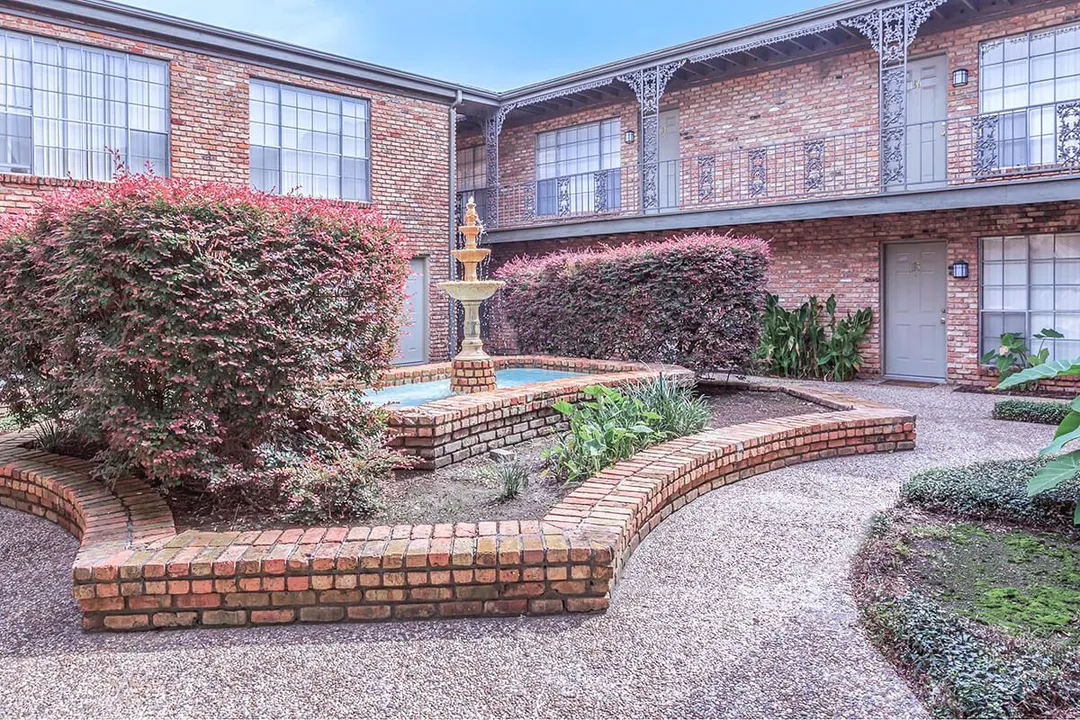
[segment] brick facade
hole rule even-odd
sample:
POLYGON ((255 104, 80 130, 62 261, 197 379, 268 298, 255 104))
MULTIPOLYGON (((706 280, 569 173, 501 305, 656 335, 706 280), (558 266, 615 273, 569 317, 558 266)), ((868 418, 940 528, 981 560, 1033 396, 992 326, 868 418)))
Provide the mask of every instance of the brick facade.
MULTIPOLYGON (((985 236, 1080 231, 1080 203, 1064 202, 1050 204, 843 218, 697 229, 758 235, 772 243, 774 257, 769 288, 788 304, 835 293, 844 311, 870 305, 876 315, 865 357, 865 373, 875 375, 883 372, 881 327, 882 243, 903 240, 946 240, 949 263, 965 258, 973 269, 969 280, 948 279, 947 338, 947 381, 984 387, 992 381, 979 366, 979 318, 978 239, 985 236)), ((679 109, 680 153, 684 158, 814 138, 850 136, 864 156, 857 166, 843 169, 865 175, 854 183, 872 193, 877 183, 878 56, 868 48, 668 91, 662 99, 661 110, 679 109)), ((952 145, 951 125, 947 159, 949 179, 972 176, 971 118, 979 113, 979 42, 1065 24, 1080 19, 1076 3, 1057 3, 1007 17, 979 21, 944 32, 917 37, 908 54, 912 62, 941 54, 947 57, 946 95, 947 117, 967 144, 952 145), (966 68, 970 75, 968 85, 954 88, 948 77, 955 68, 966 68)), ((499 141, 501 186, 501 212, 514 203, 515 189, 534 180, 536 133, 618 116, 624 129, 638 130, 638 105, 632 97, 529 124, 508 122, 499 141)), ((513 256, 542 254, 557 249, 665 239, 680 232, 609 235, 600 231, 584 239, 493 243, 495 267, 513 256)), ((498 317, 501 311, 496 297, 491 349, 504 353, 518 350, 498 317)), ((636 168, 640 142, 620 146, 623 168, 636 168)), ((637 187, 623 187, 623 215, 637 215, 637 187)), ((465 137, 461 144, 475 143, 477 139, 465 137)))
MULTIPOLYGON (((169 62, 170 148, 172 177, 240 183, 249 183, 249 79, 263 79, 371 101, 371 203, 400 222, 415 257, 429 257, 429 360, 448 358, 448 302, 434 284, 449 277, 447 243, 449 208, 449 125, 447 104, 331 81, 320 78, 71 27, 0 13, 0 28, 117 51, 152 57, 169 62)), ((0 212, 29 208, 53 188, 70 185, 72 181, 0 174, 0 212)))
MULTIPOLYGON (((835 292, 841 312, 870 306, 875 314, 865 355, 864 374, 875 375, 883 372, 881 354, 882 243, 901 241, 946 241, 948 263, 963 259, 971 265, 969 279, 947 279, 947 381, 964 385, 985 387, 993 380, 979 365, 979 241, 980 237, 1080 231, 1080 201, 1036 205, 855 217, 839 217, 821 220, 700 229, 756 235, 770 242, 773 255, 768 290, 779 295, 785 304, 802 303, 810 294, 823 298, 835 292)), ((598 236, 580 239, 493 244, 493 261, 497 266, 518 255, 540 255, 559 250, 661 240, 672 236, 672 232, 598 236)), ((496 335, 488 345, 493 351, 510 352, 517 350, 504 323, 495 321, 496 335)))
MULTIPOLYGON (((878 56, 868 47, 859 50, 707 83, 671 90, 662 97, 661 110, 679 110, 680 154, 686 157, 771 145, 818 137, 852 136, 844 149, 855 153, 855 135, 876 132, 878 125, 878 56)), ((908 52, 912 62, 935 55, 946 55, 948 73, 957 68, 969 69, 969 84, 957 88, 946 82, 947 119, 969 118, 979 112, 979 45, 982 41, 1060 25, 1080 19, 1080 13, 1074 3, 1064 3, 1009 17, 980 22, 933 35, 918 36, 908 52)), ((536 134, 611 118, 619 118, 622 130, 639 130, 639 106, 632 96, 628 100, 611 102, 529 124, 515 123, 511 114, 499 141, 500 183, 504 195, 513 196, 513 187, 535 181, 536 134)), ((866 136, 857 149, 862 155, 857 167, 872 184, 876 178, 878 150, 876 136, 866 136)), ((948 157, 950 175, 969 175, 971 157, 969 145, 948 157)), ((640 141, 621 145, 621 167, 633 168, 637 165, 640 141)), ((469 147, 484 141, 478 135, 462 135, 458 138, 458 147, 469 147)), ((623 200, 631 199, 636 188, 623 188, 623 200)), ((501 204, 515 202, 510 197, 501 204)))

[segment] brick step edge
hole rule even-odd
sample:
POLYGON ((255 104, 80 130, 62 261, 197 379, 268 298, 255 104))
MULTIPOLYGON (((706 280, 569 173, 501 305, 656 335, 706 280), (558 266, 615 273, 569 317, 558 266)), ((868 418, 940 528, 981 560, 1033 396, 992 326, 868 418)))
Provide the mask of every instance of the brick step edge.
POLYGON ((19 475, 23 496, 21 507, 80 530, 84 542, 73 570, 73 589, 87 630, 126 630, 476 616, 487 616, 602 611, 608 607, 617 577, 638 543, 665 518, 700 495, 746 477, 804 461, 841 455, 909 450, 915 448, 915 416, 905 412, 814 385, 740 379, 738 388, 783 392, 824 405, 826 412, 763 421, 716 429, 659 444, 605 470, 573 490, 542 519, 529 521, 326 528, 218 533, 187 531, 175 536, 153 512, 137 509, 152 506, 135 484, 133 499, 113 501, 87 486, 83 462, 38 453, 32 457, 6 458, 0 437, 0 488, 11 486, 10 478, 19 475), (127 530, 120 529, 118 503, 127 514, 127 530), (53 490, 27 493, 27 485, 53 490), (87 527, 96 534, 89 544, 87 527))

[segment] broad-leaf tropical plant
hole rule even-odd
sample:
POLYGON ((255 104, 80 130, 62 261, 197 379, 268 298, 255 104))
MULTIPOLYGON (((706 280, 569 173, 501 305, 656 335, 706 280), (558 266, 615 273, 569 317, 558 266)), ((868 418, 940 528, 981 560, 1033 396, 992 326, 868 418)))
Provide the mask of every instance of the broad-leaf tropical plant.
MULTIPOLYGON (((1033 339, 1041 341, 1037 352, 1030 351, 1023 339, 1014 333, 1004 333, 1000 338, 1000 345, 998 349, 989 351, 983 355, 981 359, 982 363, 995 366, 1003 381, 1015 373, 1047 362, 1050 350, 1045 345, 1047 339, 1060 339, 1065 336, 1052 328, 1046 328, 1033 335, 1033 339)), ((1030 383, 1014 387, 1018 389, 1030 389, 1030 383)))
MULTIPOLYGON (((1032 496, 1054 488, 1075 477, 1080 469, 1080 448, 1064 452, 1066 446, 1080 438, 1080 395, 1070 403, 1069 412, 1058 426, 1052 442, 1040 450, 1041 456, 1056 456, 1040 469, 1028 483, 1028 493, 1032 496)), ((1080 376, 1080 359, 1070 361, 1057 361, 1045 362, 1008 375, 995 387, 999 390, 1010 390, 1051 378, 1080 376)), ((1074 512, 1074 522, 1080 526, 1080 504, 1076 505, 1074 512)))

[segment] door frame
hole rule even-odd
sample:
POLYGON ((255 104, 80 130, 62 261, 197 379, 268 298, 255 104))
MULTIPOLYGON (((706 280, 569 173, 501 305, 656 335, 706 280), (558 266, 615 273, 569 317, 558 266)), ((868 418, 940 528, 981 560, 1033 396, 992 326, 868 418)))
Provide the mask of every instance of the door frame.
POLYGON ((410 269, 413 261, 420 261, 422 269, 422 276, 424 281, 422 285, 422 311, 421 315, 422 333, 422 359, 417 362, 406 362, 396 363, 395 366, 400 367, 416 366, 428 363, 430 358, 430 326, 431 316, 430 293, 430 270, 431 264, 429 255, 418 255, 409 259, 410 269))
POLYGON ((911 239, 883 240, 880 245, 879 254, 879 348, 882 377, 887 378, 918 380, 928 382, 946 383, 948 376, 949 317, 948 312, 949 289, 948 242, 943 239, 911 239), (943 346, 943 355, 945 362, 943 375, 939 377, 915 376, 889 372, 887 365, 888 355, 888 342, 889 312, 887 302, 888 260, 887 247, 893 245, 913 245, 916 244, 938 244, 943 247, 945 294, 945 334, 943 346))
MULTIPOLYGON (((948 186, 949 160, 948 149, 949 91, 951 86, 950 59, 947 52, 931 52, 907 58, 904 75, 908 73, 912 65, 931 60, 942 60, 943 70, 942 82, 944 106, 944 113, 942 118, 932 122, 941 122, 945 127, 946 134, 942 142, 942 166, 944 178, 939 181, 909 183, 906 176, 901 189, 929 190, 941 188, 948 186)), ((907 146, 911 125, 908 115, 910 108, 907 97, 908 89, 907 78, 905 77, 905 146, 907 146)), ((907 156, 907 147, 905 148, 905 176, 908 172, 910 160, 907 156)))

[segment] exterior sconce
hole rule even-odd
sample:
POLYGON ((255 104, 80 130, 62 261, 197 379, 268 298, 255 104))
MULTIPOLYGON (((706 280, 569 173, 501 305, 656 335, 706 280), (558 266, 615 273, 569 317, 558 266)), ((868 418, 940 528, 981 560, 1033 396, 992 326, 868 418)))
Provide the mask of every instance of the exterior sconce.
POLYGON ((952 81, 953 87, 963 87, 969 84, 969 72, 966 68, 955 69, 952 75, 952 81))
POLYGON ((626 144, 633 144, 636 136, 634 130, 627 130, 624 134, 624 140, 626 144))
POLYGON ((967 261, 959 260, 949 266, 949 270, 952 277, 956 279, 965 279, 969 277, 969 265, 967 261))

